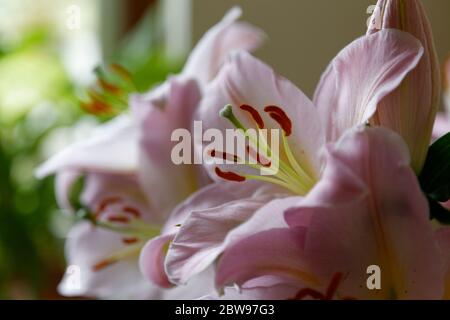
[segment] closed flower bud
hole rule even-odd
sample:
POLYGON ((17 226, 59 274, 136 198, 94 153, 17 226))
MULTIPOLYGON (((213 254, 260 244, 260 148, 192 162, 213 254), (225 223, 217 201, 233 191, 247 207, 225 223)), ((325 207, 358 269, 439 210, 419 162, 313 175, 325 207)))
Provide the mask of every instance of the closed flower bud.
POLYGON ((368 30, 369 35, 382 29, 397 29, 409 33, 418 39, 423 44, 424 54, 416 68, 411 71, 398 88, 382 100, 378 107, 377 112, 371 120, 371 124, 385 126, 399 133, 404 139, 409 147, 412 159, 412 165, 416 173, 420 172, 424 163, 431 137, 433 126, 439 106, 441 90, 440 69, 433 39, 431 27, 421 0, 379 0, 368 30))

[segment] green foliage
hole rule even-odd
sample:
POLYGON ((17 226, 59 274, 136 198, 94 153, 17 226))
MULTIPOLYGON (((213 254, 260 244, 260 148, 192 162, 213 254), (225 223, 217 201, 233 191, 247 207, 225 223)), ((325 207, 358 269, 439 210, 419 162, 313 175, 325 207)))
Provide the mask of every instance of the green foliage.
POLYGON ((430 148, 425 164, 420 176, 420 179, 423 190, 433 199, 437 201, 444 202, 450 199, 450 133, 436 141, 430 148))
POLYGON ((444 224, 450 224, 450 212, 439 203, 450 200, 450 133, 437 140, 431 147, 430 147, 424 167, 419 177, 420 184, 422 189, 427 196, 430 206, 430 213, 432 218, 444 224))
POLYGON ((64 269, 63 242, 55 236, 51 228, 51 223, 57 210, 54 195, 53 178, 38 180, 34 177, 34 170, 42 161, 41 150, 47 135, 56 128, 74 123, 81 113, 77 106, 74 87, 69 80, 57 54, 53 49, 51 38, 45 29, 38 28, 23 36, 22 40, 14 46, 0 46, 0 237, 0 298, 57 298, 56 285, 64 269))

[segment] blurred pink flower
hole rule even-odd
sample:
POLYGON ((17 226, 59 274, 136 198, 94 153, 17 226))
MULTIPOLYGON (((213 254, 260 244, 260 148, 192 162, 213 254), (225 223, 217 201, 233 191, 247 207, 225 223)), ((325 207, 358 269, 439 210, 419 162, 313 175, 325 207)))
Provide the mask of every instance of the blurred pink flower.
MULTIPOLYGON (((68 295, 82 295, 95 297, 162 298, 174 297, 193 298, 207 294, 212 288, 212 278, 199 276, 201 284, 193 282, 194 287, 190 287, 162 290, 149 282, 141 274, 138 261, 141 250, 147 241, 160 235, 169 214, 179 202, 201 186, 209 182, 198 168, 185 166, 178 167, 166 160, 171 148, 170 133, 174 128, 190 128, 193 114, 200 100, 203 88, 217 73, 227 54, 236 49, 250 50, 255 49, 261 44, 264 36, 260 30, 245 23, 235 21, 241 16, 240 8, 233 8, 219 23, 208 31, 193 51, 182 73, 173 77, 163 84, 144 95, 131 97, 132 116, 123 115, 100 127, 90 139, 72 145, 50 159, 36 171, 39 177, 57 173, 57 197, 62 208, 71 210, 70 195, 73 184, 81 175, 86 178, 81 203, 86 208, 88 221, 79 222, 70 233, 67 245, 68 262, 81 268, 81 288, 72 291, 69 281, 63 281, 60 287, 62 293, 68 295)), ((149 272, 142 263, 144 271, 158 286, 169 286, 164 281, 164 276, 153 270, 149 272)), ((158 268, 158 261, 148 261, 150 268, 158 268)))

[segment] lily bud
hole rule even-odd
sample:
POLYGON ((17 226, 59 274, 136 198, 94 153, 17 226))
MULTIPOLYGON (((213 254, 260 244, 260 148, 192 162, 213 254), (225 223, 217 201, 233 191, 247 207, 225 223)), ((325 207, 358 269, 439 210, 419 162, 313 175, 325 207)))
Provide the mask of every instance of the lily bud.
POLYGON ((381 101, 375 115, 371 120, 371 124, 387 127, 399 133, 404 139, 409 147, 412 159, 412 166, 416 173, 420 172, 425 161, 437 112, 439 108, 441 90, 440 69, 433 38, 431 27, 421 0, 379 0, 368 29, 368 35, 383 29, 398 29, 414 36, 421 42, 424 48, 424 54, 417 66, 408 75, 399 87, 381 101))

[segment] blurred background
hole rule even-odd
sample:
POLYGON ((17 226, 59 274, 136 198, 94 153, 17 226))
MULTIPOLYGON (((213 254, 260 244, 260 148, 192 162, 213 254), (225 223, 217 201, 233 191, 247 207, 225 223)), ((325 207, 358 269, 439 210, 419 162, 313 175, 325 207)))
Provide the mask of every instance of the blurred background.
MULTIPOLYGON (((278 72, 290 79, 311 96, 322 72, 332 57, 348 43, 364 33, 370 13, 369 6, 375 4, 375 0, 101 0, 0 0, 0 299, 59 299, 56 288, 65 268, 63 252, 64 237, 72 222, 70 218, 60 214, 54 199, 53 178, 37 181, 32 174, 37 165, 68 144, 84 137, 100 123, 109 119, 118 111, 91 110, 86 103, 96 94, 90 89, 96 80, 96 76, 108 74, 110 63, 118 63, 132 73, 136 90, 144 92, 170 74, 179 71, 192 46, 210 26, 216 23, 232 5, 237 4, 244 9, 244 19, 262 28, 268 35, 268 42, 256 55, 273 66, 278 72)), ((450 0, 424 0, 430 16, 441 61, 450 51, 450 0)))

